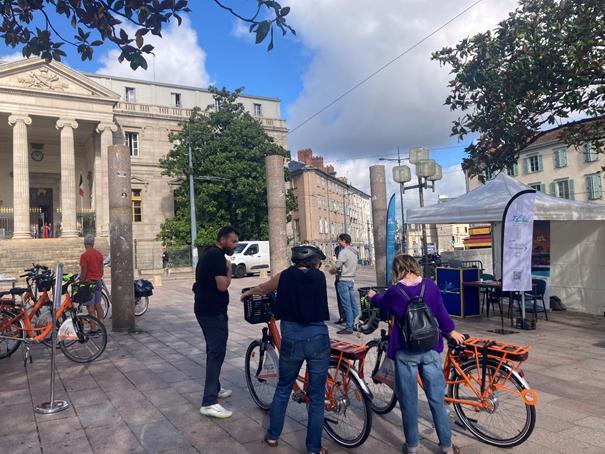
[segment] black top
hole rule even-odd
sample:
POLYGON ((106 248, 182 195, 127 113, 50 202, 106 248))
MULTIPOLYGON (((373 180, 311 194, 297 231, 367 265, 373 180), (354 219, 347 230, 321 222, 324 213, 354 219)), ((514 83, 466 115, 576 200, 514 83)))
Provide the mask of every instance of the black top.
POLYGON ((329 314, 325 274, 317 269, 302 270, 293 266, 281 272, 277 293, 277 299, 275 307, 275 312, 278 318, 282 320, 304 324, 316 322, 321 322, 329 319, 329 314))
POLYGON ((222 292, 218 290, 215 276, 227 276, 227 261, 225 257, 224 251, 216 246, 206 248, 196 266, 195 303, 194 309, 196 314, 205 315, 219 315, 227 312, 227 308, 229 301, 229 296, 228 291, 222 292))

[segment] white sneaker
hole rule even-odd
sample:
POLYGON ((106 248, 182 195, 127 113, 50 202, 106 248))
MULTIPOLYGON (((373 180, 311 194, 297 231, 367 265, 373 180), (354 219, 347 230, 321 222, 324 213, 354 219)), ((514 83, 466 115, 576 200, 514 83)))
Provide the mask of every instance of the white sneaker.
POLYGON ((208 406, 202 406, 200 409, 200 413, 203 415, 217 418, 224 419, 228 418, 232 416, 232 411, 227 410, 219 404, 216 404, 208 406))
POLYGON ((222 387, 218 393, 218 398, 223 399, 230 397, 232 394, 232 390, 228 389, 224 389, 222 387))

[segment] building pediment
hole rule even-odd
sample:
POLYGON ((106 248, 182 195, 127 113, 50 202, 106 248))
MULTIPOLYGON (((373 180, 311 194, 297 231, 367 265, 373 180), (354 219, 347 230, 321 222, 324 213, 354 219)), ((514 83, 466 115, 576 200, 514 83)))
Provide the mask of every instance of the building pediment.
POLYGON ((120 98, 117 94, 78 72, 59 62, 54 61, 47 63, 41 58, 31 58, 0 65, 0 90, 6 89, 45 94, 104 99, 115 102, 120 98))

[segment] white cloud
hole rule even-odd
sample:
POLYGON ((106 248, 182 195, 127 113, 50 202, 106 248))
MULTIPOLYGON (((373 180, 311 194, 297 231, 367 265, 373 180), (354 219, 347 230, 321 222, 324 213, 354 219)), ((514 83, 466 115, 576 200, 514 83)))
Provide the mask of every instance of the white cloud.
POLYGON ((17 51, 10 54, 2 55, 0 57, 0 62, 3 63, 8 63, 24 59, 23 55, 21 51, 17 51))
MULTIPOLYGON (((145 44, 153 44, 155 57, 150 55, 146 57, 148 64, 147 72, 140 68, 134 72, 129 66, 129 62, 118 63, 118 58, 121 52, 117 49, 113 49, 100 57, 101 66, 96 73, 170 83, 201 87, 206 87, 211 83, 211 79, 205 67, 206 53, 199 43, 197 34, 188 17, 184 17, 180 27, 173 19, 162 33, 162 38, 154 36, 149 33, 145 36, 145 44)), ((128 31, 132 36, 136 30, 129 27, 128 31)))
MULTIPOLYGON (((440 67, 438 63, 430 60, 431 52, 447 45, 455 45, 461 38, 492 28, 517 6, 515 0, 482 2, 339 102, 328 110, 289 136, 289 143, 292 150, 310 146, 317 153, 332 158, 369 156, 376 156, 399 145, 403 150, 418 145, 436 146, 450 144, 449 132, 454 115, 443 104, 448 92, 449 69, 440 67)), ((333 99, 461 11, 470 1, 463 5, 458 2, 428 2, 424 0, 401 0, 373 3, 360 0, 291 0, 292 12, 287 18, 297 31, 300 40, 313 57, 303 79, 303 88, 296 101, 287 107, 289 128, 293 128, 333 99)))
MULTIPOLYGON (((443 178, 435 184, 435 193, 430 190, 424 192, 425 196, 425 205, 436 204, 439 196, 445 196, 452 198, 462 195, 466 192, 465 178, 460 165, 454 165, 443 170, 443 178)), ((369 167, 378 163, 369 157, 365 159, 347 160, 334 162, 333 164, 337 171, 338 176, 347 177, 349 183, 355 187, 369 194, 370 192, 370 186, 369 167)), ((392 168, 397 164, 392 162, 380 163, 385 165, 385 172, 387 183, 387 197, 390 197, 393 193, 397 194, 397 205, 399 210, 399 185, 392 180, 392 168)), ((404 204, 405 208, 414 208, 419 206, 418 190, 405 191, 404 198, 404 204)), ((412 180, 409 185, 416 184, 416 176, 414 172, 414 166, 410 166, 412 170, 412 180)), ((326 164, 331 164, 327 160, 326 164)))

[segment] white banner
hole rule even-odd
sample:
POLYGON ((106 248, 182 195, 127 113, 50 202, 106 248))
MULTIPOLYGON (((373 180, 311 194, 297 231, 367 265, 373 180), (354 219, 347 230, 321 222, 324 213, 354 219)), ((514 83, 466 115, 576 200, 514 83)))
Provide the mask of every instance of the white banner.
POLYGON ((531 261, 532 257, 533 227, 535 195, 535 191, 529 190, 516 194, 509 203, 504 213, 503 222, 502 265, 502 291, 532 291, 531 261))

